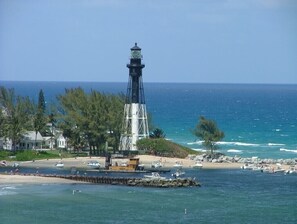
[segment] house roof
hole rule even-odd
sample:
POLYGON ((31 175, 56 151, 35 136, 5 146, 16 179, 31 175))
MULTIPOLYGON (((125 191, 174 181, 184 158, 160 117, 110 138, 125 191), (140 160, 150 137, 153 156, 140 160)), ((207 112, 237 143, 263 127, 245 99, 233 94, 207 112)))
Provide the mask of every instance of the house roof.
POLYGON ((39 132, 37 132, 37 136, 36 137, 36 132, 34 131, 27 131, 24 135, 23 134, 24 140, 31 141, 35 141, 35 137, 36 139, 36 141, 43 141, 43 138, 39 132))

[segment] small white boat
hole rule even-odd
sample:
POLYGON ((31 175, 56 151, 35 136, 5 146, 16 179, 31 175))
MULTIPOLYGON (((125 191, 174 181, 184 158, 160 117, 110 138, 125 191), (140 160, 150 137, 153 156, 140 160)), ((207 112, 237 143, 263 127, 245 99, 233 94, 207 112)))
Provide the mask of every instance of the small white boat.
POLYGON ((285 174, 297 174, 297 164, 296 166, 291 166, 287 171, 286 169, 285 174))
POLYGON ((91 161, 86 164, 91 168, 98 169, 101 167, 101 166, 99 162, 97 161, 91 161))
POLYGON ((197 169, 201 169, 203 166, 201 163, 197 162, 191 167, 197 169))
POLYGON ((154 173, 151 173, 151 175, 144 175, 144 178, 158 180, 164 180, 167 178, 165 177, 160 176, 160 174, 156 172, 152 172, 154 173))
POLYGON ((56 163, 55 166, 59 168, 63 168, 64 167, 64 163, 63 163, 60 161, 56 163))
POLYGON ((181 170, 177 170, 176 172, 171 175, 175 178, 177 178, 181 176, 185 175, 185 172, 181 170))
POLYGON ((0 164, 0 166, 6 167, 7 165, 6 161, 1 161, 0 164))
POLYGON ((17 163, 16 162, 11 166, 15 168, 19 167, 19 163, 17 163))
POLYGON ((174 165, 173 166, 173 167, 178 168, 182 168, 184 166, 180 163, 182 162, 176 161, 174 165))
POLYGON ((268 167, 264 167, 262 170, 262 172, 267 173, 281 173, 279 172, 285 173, 285 169, 282 168, 278 166, 275 168, 276 167, 266 166, 268 167))
POLYGON ((256 167, 255 166, 254 164, 243 164, 245 165, 241 166, 241 169, 252 170, 256 167))
POLYGON ((277 163, 276 165, 278 166, 274 169, 273 168, 274 173, 286 172, 284 171, 287 171, 283 168, 282 168, 281 164, 277 163))
POLYGON ((164 165, 160 162, 153 162, 151 165, 152 168, 162 168, 163 166, 164 165))

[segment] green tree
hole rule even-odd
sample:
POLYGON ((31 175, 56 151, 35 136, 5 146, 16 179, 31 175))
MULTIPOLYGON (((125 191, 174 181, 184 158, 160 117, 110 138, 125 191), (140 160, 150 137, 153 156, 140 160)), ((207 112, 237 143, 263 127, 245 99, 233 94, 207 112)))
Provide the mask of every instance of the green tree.
POLYGON ((124 111, 124 107, 125 97, 122 93, 118 95, 110 95, 109 98, 108 115, 107 124, 108 134, 107 139, 108 143, 113 147, 114 154, 119 147, 121 134, 123 117, 124 111))
POLYGON ((68 145, 72 146, 76 152, 81 148, 84 147, 85 143, 84 139, 85 135, 84 131, 87 124, 86 117, 88 107, 87 96, 81 88, 77 88, 75 89, 66 89, 64 95, 59 95, 58 98, 60 105, 59 109, 60 115, 58 119, 59 123, 58 122, 59 127, 63 130, 64 137, 68 138, 68 145))
POLYGON ((155 128, 151 134, 150 133, 150 138, 165 138, 166 136, 163 130, 159 128, 155 128))
POLYGON ((42 88, 39 92, 38 104, 37 105, 35 109, 35 115, 33 119, 33 126, 35 133, 35 144, 36 146, 36 141, 38 132, 40 132, 45 129, 46 123, 47 122, 45 114, 46 107, 44 95, 42 88))
POLYGON ((106 141, 116 149, 119 143, 121 124, 123 113, 124 98, 120 95, 108 95, 92 90, 90 94, 86 94, 81 88, 79 88, 66 90, 65 95, 60 95, 58 98, 61 106, 59 109, 61 116, 59 120, 60 126, 66 136, 75 148, 84 147, 88 146, 90 150, 90 154, 97 154, 104 151, 106 141))
POLYGON ((4 132, 5 120, 6 122, 5 118, 4 113, 5 115, 5 110, 1 105, 0 107, 0 138, 3 137, 4 137, 5 130, 4 132))
POLYGON ((33 115, 33 110, 32 103, 28 97, 23 97, 15 95, 14 89, 7 89, 3 87, 0 87, 0 106, 2 107, 2 111, 4 111, 4 116, 3 127, 1 127, 4 137, 12 140, 12 147, 14 151, 17 145, 23 136, 26 130, 31 129, 31 122, 30 124, 32 113, 33 115))
POLYGON ((224 132, 220 131, 215 122, 216 121, 206 119, 205 117, 201 116, 199 120, 199 122, 194 130, 194 135, 200 139, 203 140, 203 145, 206 149, 210 150, 211 154, 212 155, 213 155, 213 151, 217 149, 218 147, 216 143, 217 142, 224 138, 224 132))

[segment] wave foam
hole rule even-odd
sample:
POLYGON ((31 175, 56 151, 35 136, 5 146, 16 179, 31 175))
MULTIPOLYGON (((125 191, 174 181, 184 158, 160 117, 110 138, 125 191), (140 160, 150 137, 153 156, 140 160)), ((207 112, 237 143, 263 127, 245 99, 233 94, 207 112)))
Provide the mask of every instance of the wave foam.
POLYGON ((269 143, 266 145, 271 146, 284 146, 286 144, 276 143, 269 143))
POLYGON ((245 146, 259 146, 259 144, 250 143, 238 142, 217 142, 218 145, 230 145, 245 146))
POLYGON ((242 153, 242 150, 230 149, 228 150, 227 151, 227 152, 238 153, 242 153))
POLYGON ((202 152, 207 152, 207 150, 198 148, 191 148, 192 150, 202 152))
POLYGON ((280 148, 280 151, 290 152, 297 153, 297 150, 293 150, 282 148, 280 148))
POLYGON ((186 144, 189 145, 195 145, 196 144, 200 145, 204 142, 202 141, 197 141, 195 142, 190 142, 186 144))

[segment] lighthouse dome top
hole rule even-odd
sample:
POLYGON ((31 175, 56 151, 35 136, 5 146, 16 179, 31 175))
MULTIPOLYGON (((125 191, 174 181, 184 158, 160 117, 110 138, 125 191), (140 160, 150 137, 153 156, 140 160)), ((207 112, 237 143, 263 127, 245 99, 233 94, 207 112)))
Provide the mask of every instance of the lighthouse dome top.
POLYGON ((142 49, 138 47, 136 42, 135 44, 131 49, 131 51, 140 51, 142 49))

